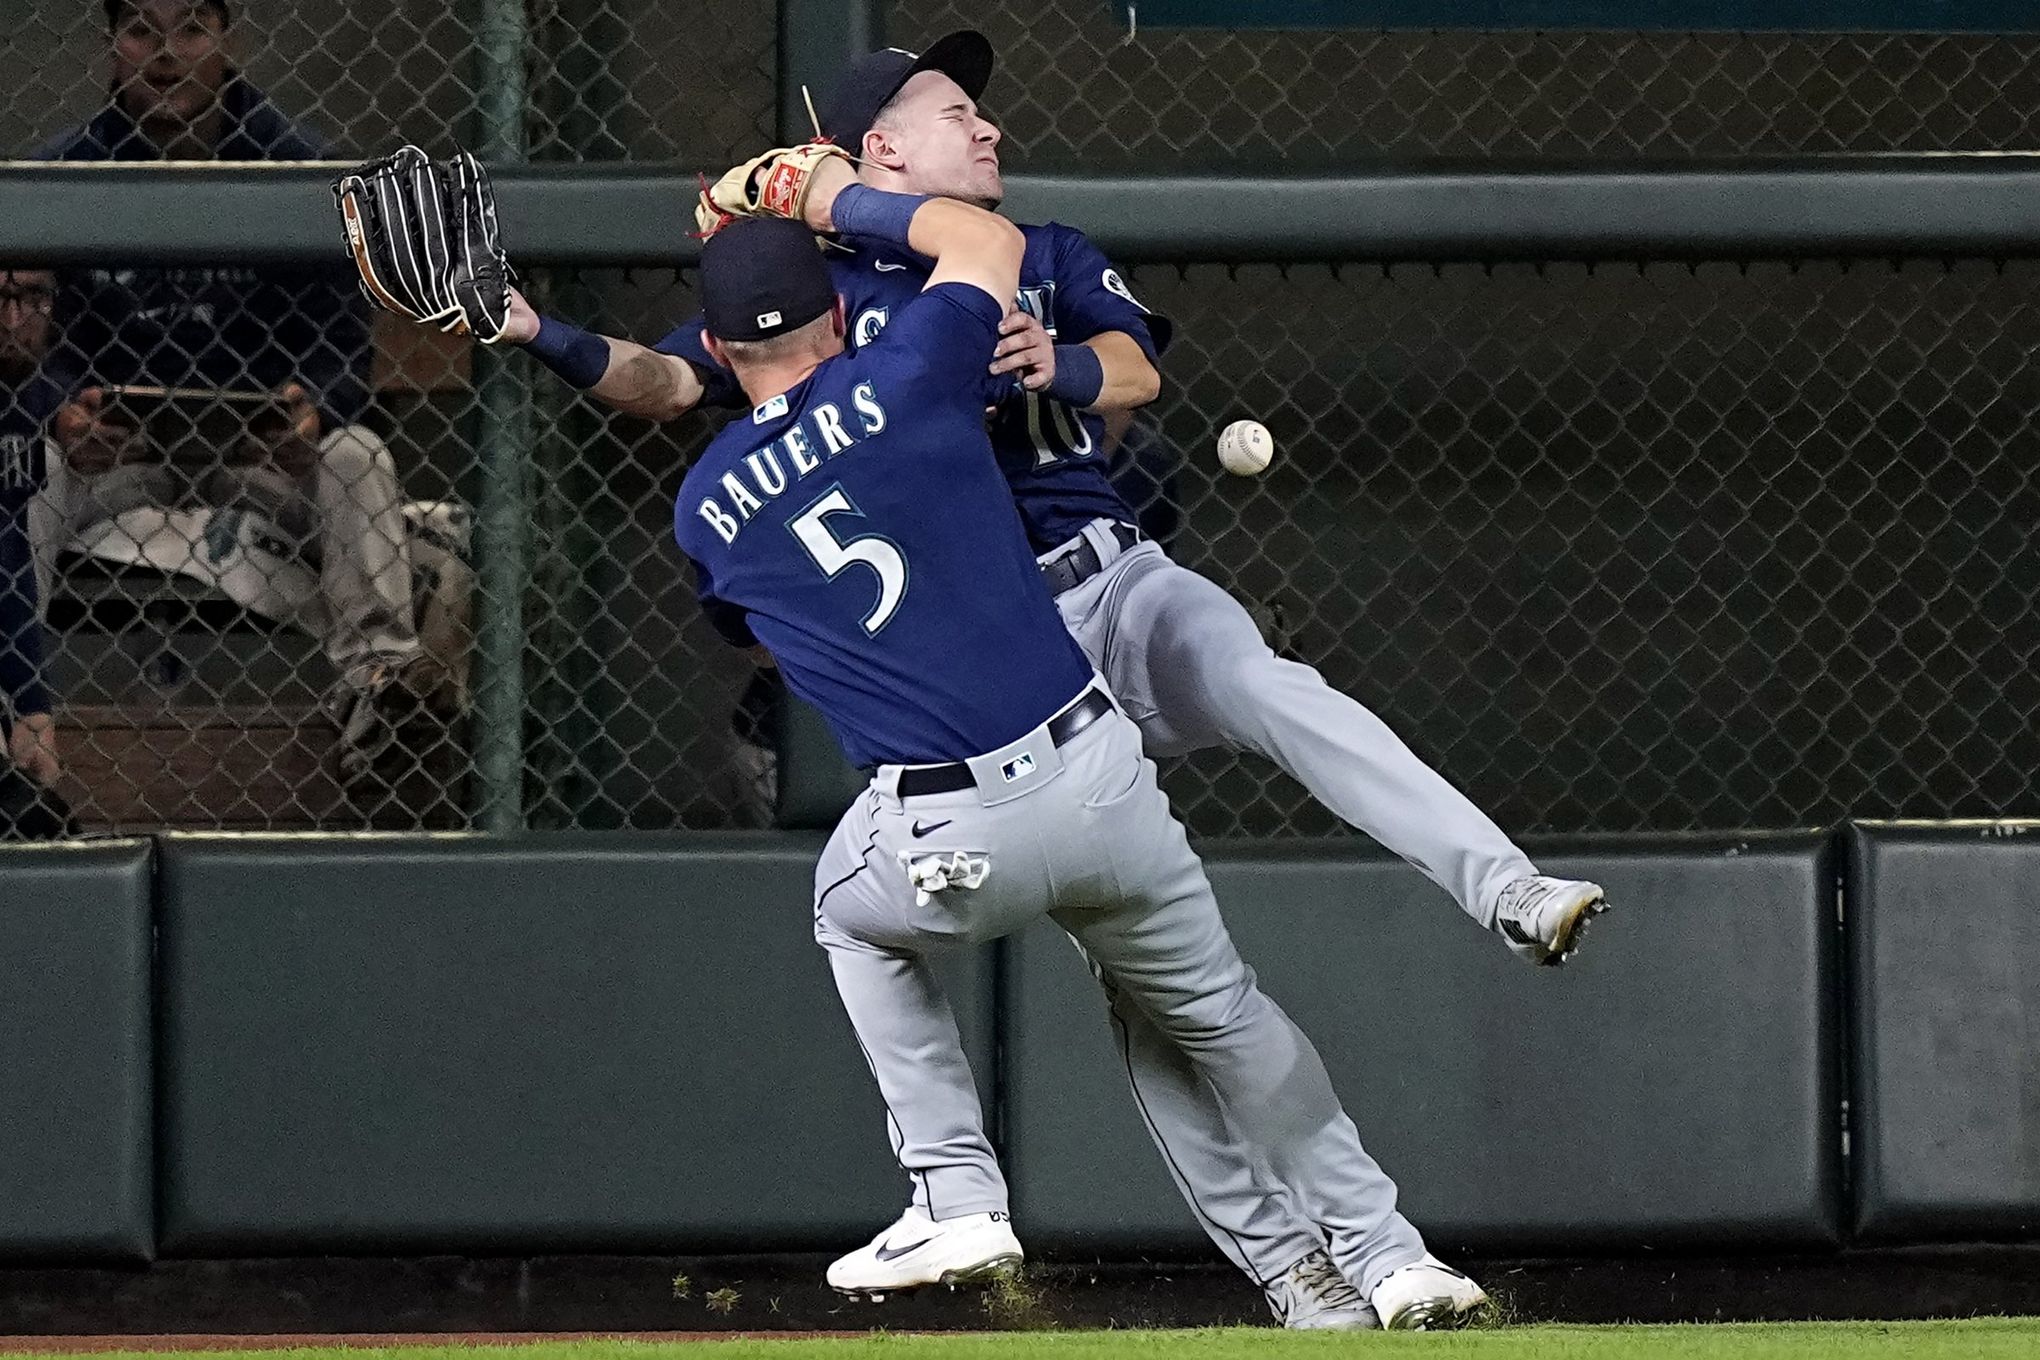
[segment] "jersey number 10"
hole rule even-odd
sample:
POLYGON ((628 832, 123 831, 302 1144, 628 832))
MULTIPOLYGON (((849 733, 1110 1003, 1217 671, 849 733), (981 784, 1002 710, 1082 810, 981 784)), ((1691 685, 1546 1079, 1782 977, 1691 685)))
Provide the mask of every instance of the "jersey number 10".
POLYGON ((1047 468, 1062 459, 1083 457, 1094 451, 1091 437, 1078 413, 1067 405, 1040 393, 1030 393, 1025 398, 1028 435, 1036 452, 1035 468, 1047 468))

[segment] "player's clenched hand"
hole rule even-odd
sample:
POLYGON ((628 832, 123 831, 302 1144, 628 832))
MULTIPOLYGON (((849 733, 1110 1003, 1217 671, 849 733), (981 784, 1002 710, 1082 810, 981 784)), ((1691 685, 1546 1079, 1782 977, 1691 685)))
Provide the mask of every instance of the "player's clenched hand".
POLYGON ((1028 391, 1041 391, 1054 379, 1055 367, 1054 343, 1039 320, 1016 307, 1008 312, 999 327, 1000 339, 989 367, 991 375, 1018 372, 1021 385, 1028 391))

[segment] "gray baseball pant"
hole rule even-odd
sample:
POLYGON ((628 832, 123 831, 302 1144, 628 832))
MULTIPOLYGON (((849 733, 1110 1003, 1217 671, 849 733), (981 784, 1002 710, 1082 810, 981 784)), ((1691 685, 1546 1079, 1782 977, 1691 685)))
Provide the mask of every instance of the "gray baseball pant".
POLYGON ((1233 1112, 1231 1130, 1346 1248, 1342 1266, 1364 1289, 1424 1253, 1420 1235, 1395 1209, 1395 1187, 1362 1147, 1314 1047, 1261 990, 1229 938, 1201 865, 1161 793, 1134 724, 1113 712, 1057 749, 1042 730, 973 762, 977 788, 904 800, 895 795, 898 767, 884 767, 840 822, 817 864, 815 934, 828 953, 840 995, 884 1098, 894 1151, 914 1182, 914 1202, 935 1219, 1008 1209, 1007 1187, 985 1133, 979 1100, 951 1012, 926 960, 935 948, 999 938, 1047 914, 1072 935, 1122 999, 1233 1112), (976 889, 948 888, 919 901, 901 858, 958 852, 987 857, 990 873, 976 889), (1033 758, 1035 772, 1007 785, 999 772, 1022 753, 1033 758), (913 823, 944 824, 917 839, 913 823))
MULTIPOLYGON (((1370 710, 1326 684, 1316 669, 1274 656, 1248 612, 1218 585, 1172 562, 1156 543, 1143 543, 1123 552, 1102 520, 1083 532, 1104 565, 1099 574, 1057 598, 1066 625, 1140 727, 1149 755, 1176 755, 1217 745, 1258 752, 1292 775, 1326 806, 1441 885, 1482 927, 1491 927, 1499 890, 1535 867, 1490 818, 1419 758, 1370 710)), ((1237 1267, 1265 1286, 1322 1243, 1356 1284, 1371 1288, 1357 1268, 1366 1252, 1323 1218, 1314 1194, 1284 1177, 1239 1137, 1211 1086, 1148 1023, 1140 1010, 1114 1001, 1112 1019, 1139 1110, 1176 1184, 1217 1246, 1237 1267)))

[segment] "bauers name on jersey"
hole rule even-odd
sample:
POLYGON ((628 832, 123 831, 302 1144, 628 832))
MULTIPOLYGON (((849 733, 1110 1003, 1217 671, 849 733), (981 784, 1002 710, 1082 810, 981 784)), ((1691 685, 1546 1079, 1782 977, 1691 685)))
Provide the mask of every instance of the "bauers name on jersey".
MULTIPOLYGON (((859 382, 849 390, 849 418, 836 402, 819 402, 772 443, 744 456, 737 467, 721 475, 720 494, 700 497, 696 513, 728 544, 733 544, 745 525, 770 501, 864 439, 883 432, 888 418, 871 382, 859 382)), ((762 425, 788 415, 788 398, 782 394, 753 409, 752 424, 762 425)))

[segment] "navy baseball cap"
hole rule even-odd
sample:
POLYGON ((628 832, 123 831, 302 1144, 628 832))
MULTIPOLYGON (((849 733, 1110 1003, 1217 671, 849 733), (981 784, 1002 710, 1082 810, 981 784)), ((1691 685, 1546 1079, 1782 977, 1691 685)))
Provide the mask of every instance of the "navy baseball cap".
POLYGON ((706 331, 722 341, 758 341, 789 333, 831 310, 837 300, 830 272, 812 230, 803 223, 779 218, 740 219, 723 227, 705 242, 701 256, 701 304, 706 331))
POLYGON ((933 70, 949 76, 975 102, 982 94, 994 69, 995 57, 990 41, 974 30, 962 30, 945 35, 918 54, 894 47, 861 56, 838 81, 821 113, 822 135, 855 155, 861 154, 862 141, 879 112, 916 73, 933 70))

